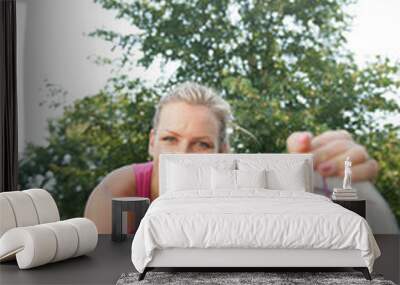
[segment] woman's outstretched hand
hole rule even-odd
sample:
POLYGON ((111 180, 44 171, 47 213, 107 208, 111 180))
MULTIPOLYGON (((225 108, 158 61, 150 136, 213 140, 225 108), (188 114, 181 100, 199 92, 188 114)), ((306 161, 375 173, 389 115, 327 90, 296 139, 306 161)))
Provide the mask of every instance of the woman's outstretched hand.
POLYGON ((348 155, 352 162, 352 181, 374 180, 377 175, 379 167, 377 161, 370 158, 365 147, 355 142, 350 133, 344 130, 335 130, 333 131, 327 131, 319 135, 314 137, 311 132, 296 132, 290 135, 287 140, 287 149, 289 153, 312 153, 314 156, 314 169, 319 172, 322 176, 344 176, 344 161, 348 155))

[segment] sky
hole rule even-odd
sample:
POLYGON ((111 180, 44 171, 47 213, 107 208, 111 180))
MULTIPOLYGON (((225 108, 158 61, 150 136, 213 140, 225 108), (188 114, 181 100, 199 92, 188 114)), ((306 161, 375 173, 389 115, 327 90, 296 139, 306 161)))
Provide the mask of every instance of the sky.
POLYGON ((348 46, 355 54, 357 63, 362 64, 369 60, 375 55, 383 55, 393 59, 400 59, 400 0, 361 0, 356 5, 352 5, 349 10, 355 17, 353 20, 352 30, 348 35, 348 46))
MULTIPOLYGON (((348 43, 348 48, 354 52, 356 62, 361 66, 372 59, 376 55, 386 56, 393 60, 398 60, 400 63, 400 0, 361 0, 356 4, 349 7, 349 12, 354 16, 352 28, 351 32, 347 35, 348 43)), ((390 122, 396 125, 400 125, 400 113, 383 120, 382 118, 381 123, 390 122)), ((400 94, 387 96, 394 99, 400 104, 400 94)))

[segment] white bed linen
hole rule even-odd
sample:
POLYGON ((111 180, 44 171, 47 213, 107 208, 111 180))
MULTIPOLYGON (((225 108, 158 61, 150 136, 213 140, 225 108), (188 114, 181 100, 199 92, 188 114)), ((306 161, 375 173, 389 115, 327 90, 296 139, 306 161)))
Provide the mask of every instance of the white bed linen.
POLYGON ((250 189, 239 191, 206 193, 197 191, 174 192, 166 193, 153 201, 141 223, 133 240, 131 258, 136 269, 141 273, 152 259, 154 250, 168 248, 267 248, 338 249, 358 249, 371 273, 374 261, 381 254, 371 230, 365 219, 354 213, 334 203, 327 198, 313 193, 294 191, 250 189))

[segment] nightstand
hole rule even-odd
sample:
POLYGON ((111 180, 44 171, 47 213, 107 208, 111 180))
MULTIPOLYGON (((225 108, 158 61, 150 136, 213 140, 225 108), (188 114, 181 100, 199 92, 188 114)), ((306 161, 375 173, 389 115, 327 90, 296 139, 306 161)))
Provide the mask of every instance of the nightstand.
POLYGON ((333 202, 340 205, 345 208, 354 212, 361 216, 361 217, 366 218, 366 200, 359 199, 351 200, 334 200, 332 199, 333 202))
POLYGON ((150 202, 149 198, 139 197, 121 197, 117 198, 113 198, 112 201, 112 241, 122 241, 126 239, 126 234, 122 233, 123 225, 123 217, 122 219, 123 212, 129 211, 134 213, 135 217, 135 229, 136 231, 149 206, 150 202))

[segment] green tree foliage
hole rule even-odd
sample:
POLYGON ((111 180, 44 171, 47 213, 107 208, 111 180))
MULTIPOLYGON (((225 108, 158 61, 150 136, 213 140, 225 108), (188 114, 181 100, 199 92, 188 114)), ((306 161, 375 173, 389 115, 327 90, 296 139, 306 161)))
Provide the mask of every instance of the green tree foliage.
MULTIPOLYGON (((136 64, 147 68, 159 58, 162 65, 174 62, 179 64, 175 74, 162 84, 161 88, 142 94, 161 96, 166 89, 179 82, 192 80, 217 88, 233 106, 237 124, 252 132, 256 139, 243 132, 233 132, 232 145, 237 152, 286 152, 286 139, 293 131, 308 130, 318 134, 329 129, 345 129, 354 135, 355 140, 365 145, 372 156, 379 161, 381 168, 376 184, 392 207, 400 222, 400 190, 399 186, 400 150, 399 144, 400 128, 390 124, 382 128, 378 123, 377 114, 384 116, 398 112, 400 107, 388 94, 399 96, 399 64, 380 57, 362 68, 355 63, 352 53, 345 49, 346 39, 344 35, 352 20, 343 9, 353 1, 265 0, 261 1, 237 0, 206 1, 202 0, 174 1, 132 1, 94 0, 104 7, 117 12, 117 18, 124 19, 142 31, 137 34, 122 34, 108 29, 98 29, 91 34, 110 42, 123 50, 122 65, 136 64), (144 55, 136 62, 132 62, 132 53, 137 47, 144 55)), ((92 175, 100 175, 128 161, 144 159, 143 154, 122 150, 120 158, 110 147, 118 148, 116 141, 105 137, 109 135, 106 131, 102 136, 104 143, 99 151, 108 159, 97 161, 98 171, 92 175)), ((135 126, 128 128, 116 128, 115 132, 121 131, 130 133, 114 134, 119 137, 124 136, 137 137, 136 147, 147 146, 145 134, 136 129, 151 120, 146 116, 146 121, 137 119, 130 109, 122 109, 135 126)), ((81 115, 88 123, 94 114, 84 107, 81 115)), ((95 104, 106 104, 107 95, 100 92, 99 96, 105 100, 95 104)), ((76 109, 64 115, 65 119, 75 116, 76 109)), ((84 190, 89 192, 93 187, 94 177, 84 190)), ((109 96, 117 98, 122 91, 118 89, 109 96)), ((106 117, 99 117, 96 122, 100 125, 110 123, 100 121, 106 117)), ((116 80, 118 84, 129 84, 129 80, 116 80)), ((83 147, 77 136, 76 149, 83 147)), ((129 105, 138 109, 137 102, 129 105)), ((60 130, 54 137, 63 136, 60 130)), ((86 161, 86 154, 82 153, 82 160, 86 161)), ((144 109, 145 114, 150 114, 150 110, 144 109)), ((133 94, 139 91, 129 90, 133 94)), ((75 179, 82 179, 78 174, 75 179)), ((93 140, 92 147, 97 144, 93 140)))
POLYGON ((110 171, 124 165, 150 160, 147 152, 148 144, 148 135, 151 128, 151 118, 154 112, 154 105, 158 100, 156 93, 140 85, 138 80, 130 80, 125 76, 111 79, 107 87, 96 95, 77 100, 72 106, 65 107, 63 117, 48 121, 49 133, 48 146, 36 146, 28 143, 23 159, 19 162, 19 180, 22 189, 39 187, 49 190, 57 202, 62 218, 69 218, 83 215, 84 206, 92 190, 110 171))

